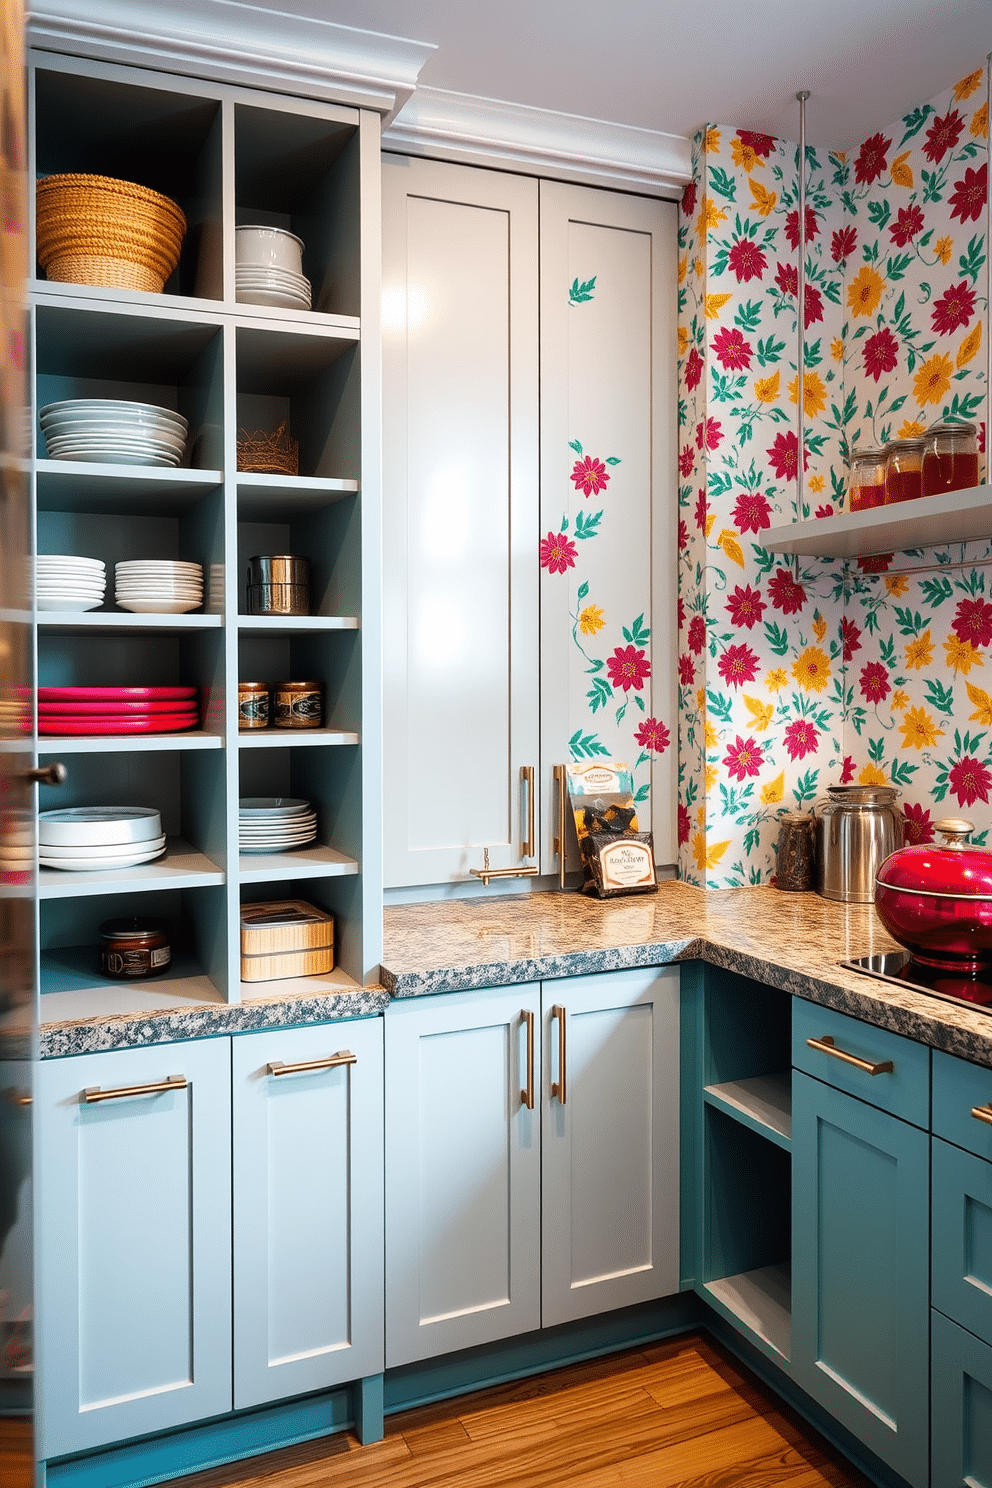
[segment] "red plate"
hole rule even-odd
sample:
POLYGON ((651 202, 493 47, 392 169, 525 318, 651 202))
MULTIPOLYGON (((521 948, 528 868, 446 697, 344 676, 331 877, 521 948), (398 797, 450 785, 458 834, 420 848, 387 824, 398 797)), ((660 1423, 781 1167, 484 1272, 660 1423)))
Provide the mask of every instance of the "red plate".
POLYGON ((197 687, 157 687, 42 687, 38 689, 38 700, 48 702, 75 702, 84 701, 111 702, 128 702, 160 700, 177 701, 196 698, 197 687))
POLYGON ((178 714, 174 715, 159 715, 145 720, 97 719, 66 719, 46 720, 39 722, 39 734, 64 736, 97 735, 121 735, 143 733, 166 733, 196 727, 199 720, 196 714, 178 714))
POLYGON ((38 712, 41 717, 69 717, 98 714, 104 718, 137 716, 142 717, 162 713, 173 713, 179 711, 190 711, 194 705, 192 700, 183 699, 178 701, 166 700, 123 702, 101 702, 94 700, 71 702, 39 702, 38 712))

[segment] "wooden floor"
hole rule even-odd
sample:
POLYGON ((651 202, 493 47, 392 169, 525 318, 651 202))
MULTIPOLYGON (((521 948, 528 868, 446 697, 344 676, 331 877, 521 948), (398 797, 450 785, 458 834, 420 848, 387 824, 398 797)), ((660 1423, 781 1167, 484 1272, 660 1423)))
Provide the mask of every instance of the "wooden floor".
POLYGON ((693 1335, 581 1364, 387 1418, 385 1440, 362 1447, 349 1432, 175 1481, 175 1488, 371 1488, 488 1488, 491 1484, 513 1488, 725 1488, 822 1488, 870 1488, 869 1483, 707 1337, 693 1335))

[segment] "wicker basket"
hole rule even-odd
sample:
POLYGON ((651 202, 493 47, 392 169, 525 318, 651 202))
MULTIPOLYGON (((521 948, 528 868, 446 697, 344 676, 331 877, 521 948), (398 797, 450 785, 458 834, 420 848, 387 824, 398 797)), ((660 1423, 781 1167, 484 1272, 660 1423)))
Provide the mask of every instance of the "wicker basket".
POLYGON ((238 430, 237 449, 237 470, 243 472, 295 475, 299 474, 299 442, 290 436, 287 424, 283 421, 274 432, 238 430))
POLYGON ((168 197, 137 184, 94 175, 62 174, 41 179, 37 184, 37 257, 49 280, 159 292, 178 265, 186 223, 184 213, 168 197))

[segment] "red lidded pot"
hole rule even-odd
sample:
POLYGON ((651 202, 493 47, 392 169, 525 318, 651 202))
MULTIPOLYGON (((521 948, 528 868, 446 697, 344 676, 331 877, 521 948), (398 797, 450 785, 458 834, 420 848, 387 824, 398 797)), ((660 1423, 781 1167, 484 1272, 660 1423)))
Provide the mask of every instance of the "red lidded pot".
POLYGON ((915 962, 928 966, 972 976, 992 965, 992 852, 969 844, 973 823, 957 818, 944 818, 933 824, 943 842, 913 845, 894 852, 879 866, 876 876, 875 907, 881 921, 892 936, 909 949, 915 962))

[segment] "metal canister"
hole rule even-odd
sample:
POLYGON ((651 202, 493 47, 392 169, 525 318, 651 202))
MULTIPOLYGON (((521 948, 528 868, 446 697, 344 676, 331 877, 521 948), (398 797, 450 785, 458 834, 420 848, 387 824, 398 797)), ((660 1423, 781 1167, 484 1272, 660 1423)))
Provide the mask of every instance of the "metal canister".
POLYGON ((270 691, 268 683, 258 682, 238 682, 238 726, 241 731, 268 727, 270 720, 270 691))
POLYGON ((826 800, 817 801, 812 808, 816 819, 816 889, 823 897, 844 902, 873 903, 875 891, 875 875, 882 861, 903 844, 903 815, 896 803, 899 792, 893 786, 829 786, 826 800))
POLYGON ((247 574, 247 596, 248 614, 306 615, 310 613, 311 594, 310 579, 310 564, 308 558, 298 555, 275 555, 271 556, 254 556, 249 560, 247 574))
POLYGON ((321 685, 319 681, 289 681, 275 683, 273 688, 274 704, 274 723, 277 728, 320 728, 322 723, 321 685))

